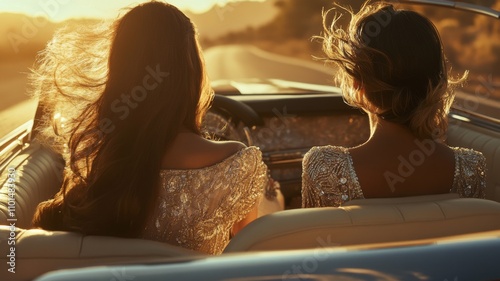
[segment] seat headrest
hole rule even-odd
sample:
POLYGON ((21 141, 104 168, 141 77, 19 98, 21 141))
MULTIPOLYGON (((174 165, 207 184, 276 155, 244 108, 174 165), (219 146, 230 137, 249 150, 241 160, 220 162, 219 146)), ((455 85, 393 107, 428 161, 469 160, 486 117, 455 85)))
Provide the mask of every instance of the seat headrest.
POLYGON ((484 199, 460 198, 455 194, 421 196, 410 198, 374 199, 355 200, 338 208, 332 207, 286 210, 262 217, 252 222, 235 236, 226 247, 224 252, 254 251, 300 249, 322 247, 331 247, 428 239, 496 230, 500 230, 500 203, 484 199))

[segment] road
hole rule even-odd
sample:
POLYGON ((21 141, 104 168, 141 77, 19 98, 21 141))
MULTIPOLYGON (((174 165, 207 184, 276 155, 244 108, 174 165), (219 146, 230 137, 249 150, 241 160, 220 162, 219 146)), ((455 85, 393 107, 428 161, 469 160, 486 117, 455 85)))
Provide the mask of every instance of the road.
MULTIPOLYGON (((331 69, 316 63, 272 54, 251 46, 233 45, 235 46, 220 46, 207 49, 204 53, 207 69, 211 80, 253 78, 267 79, 271 78, 316 84, 331 85, 332 78, 331 69)), ((0 71, 3 75, 0 85, 0 92, 2 99, 0 106, 0 138, 15 128, 33 117, 37 102, 29 99, 25 92, 27 81, 26 76, 27 68, 31 66, 31 62, 22 62, 14 65, 4 65, 0 71)))
MULTIPOLYGON (((204 53, 208 73, 211 80, 255 78, 266 79, 272 78, 307 83, 326 85, 332 85, 334 71, 330 68, 317 63, 282 56, 269 53, 252 46, 244 45, 232 45, 230 46, 219 46, 207 49, 204 53)), ((25 92, 27 81, 26 77, 27 67, 32 66, 28 61, 17 65, 8 66, 4 65, 0 67, 1 80, 0 85, 0 92, 2 99, 0 106, 0 138, 13 129, 33 117, 36 105, 35 101, 29 99, 25 92)), ((500 101, 495 101, 491 98, 482 96, 466 95, 459 92, 457 96, 457 103, 462 104, 464 108, 490 116, 494 116, 500 119, 500 101)))
POLYGON ((307 83, 325 85, 332 85, 333 75, 333 70, 320 64, 299 59, 292 58, 269 53, 252 46, 246 45, 231 45, 227 46, 219 46, 208 49, 204 54, 208 73, 211 80, 227 79, 231 80, 249 78, 267 79, 272 78, 307 83))

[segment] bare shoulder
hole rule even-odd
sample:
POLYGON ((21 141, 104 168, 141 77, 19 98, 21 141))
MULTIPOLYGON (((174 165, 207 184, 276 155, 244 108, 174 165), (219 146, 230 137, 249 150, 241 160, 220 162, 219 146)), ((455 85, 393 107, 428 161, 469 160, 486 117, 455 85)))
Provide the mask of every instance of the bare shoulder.
POLYGON ((183 134, 178 136, 171 146, 166 152, 162 162, 162 169, 195 169, 207 167, 221 162, 241 150, 246 148, 246 145, 240 142, 234 141, 216 141, 208 140, 200 136, 193 134, 183 134))
POLYGON ((217 159, 216 155, 220 155, 222 157, 221 161, 222 160, 233 155, 239 151, 248 147, 244 144, 240 142, 236 141, 215 141, 204 139, 202 140, 207 143, 206 144, 206 148, 208 153, 214 155, 217 159))
POLYGON ((192 151, 192 158, 196 158, 196 166, 201 167, 205 167, 213 165, 219 163, 232 156, 241 150, 246 148, 246 145, 240 142, 234 141, 214 141, 200 138, 197 148, 192 151))
POLYGON ((207 142, 208 146, 212 148, 213 149, 218 150, 222 152, 226 152, 230 154, 233 154, 247 147, 244 143, 237 141, 216 141, 204 139, 203 140, 207 142))

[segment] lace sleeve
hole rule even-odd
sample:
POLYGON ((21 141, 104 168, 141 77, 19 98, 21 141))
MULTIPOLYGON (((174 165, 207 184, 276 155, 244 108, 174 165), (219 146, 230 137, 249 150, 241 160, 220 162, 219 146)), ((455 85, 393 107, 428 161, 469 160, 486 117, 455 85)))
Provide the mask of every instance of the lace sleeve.
POLYGON ((478 165, 476 166, 476 170, 475 172, 477 176, 477 179, 475 183, 476 185, 474 189, 473 196, 475 198, 482 198, 482 199, 486 198, 486 159, 482 153, 479 153, 478 160, 478 165))
POLYGON ((364 198, 357 176, 354 170, 352 160, 347 148, 336 146, 325 146, 321 147, 313 147, 304 157, 303 162, 302 185, 302 207, 321 207, 326 206, 337 207, 350 200, 364 198))
POLYGON ((455 192, 459 194, 460 197, 485 198, 486 196, 486 159, 482 153, 471 149, 455 148, 457 150, 456 154, 456 158, 454 182, 451 192, 455 192))
POLYGON ((143 238, 160 241, 209 254, 220 254, 229 241, 230 231, 233 225, 247 216, 254 206, 260 199, 263 193, 263 186, 267 180, 266 173, 266 168, 259 149, 255 147, 249 147, 241 150, 219 163, 204 168, 187 170, 160 170, 161 185, 155 209, 143 232, 143 238))
POLYGON ((319 189, 314 186, 317 181, 315 178, 315 174, 312 169, 312 165, 318 161, 318 156, 319 152, 317 147, 313 147, 310 151, 306 153, 303 159, 302 176, 302 208, 319 207, 320 198, 319 189))
POLYGON ((243 165, 242 169, 234 175, 233 182, 240 182, 238 192, 239 200, 234 200, 235 204, 229 208, 230 211, 238 214, 235 218, 235 222, 238 222, 244 219, 253 208, 260 201, 267 183, 267 169, 265 164, 263 163, 261 151, 255 147, 250 147, 247 154, 244 155, 245 159, 242 160, 243 165))

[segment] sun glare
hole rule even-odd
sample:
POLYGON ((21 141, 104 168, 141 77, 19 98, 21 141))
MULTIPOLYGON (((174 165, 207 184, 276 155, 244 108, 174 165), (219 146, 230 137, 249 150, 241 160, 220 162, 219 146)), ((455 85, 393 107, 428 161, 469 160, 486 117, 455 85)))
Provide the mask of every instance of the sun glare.
MULTIPOLYGON (((53 21, 63 21, 72 18, 113 18, 117 16, 123 8, 134 6, 143 2, 149 2, 146 0, 129 0, 113 1, 91 0, 27 0, 23 1, 4 1, 0 2, 0 12, 21 13, 37 17, 45 17, 53 21)), ((233 5, 239 1, 236 0, 171 0, 165 1, 183 10, 188 10, 197 13, 202 13, 207 11, 215 5, 222 6, 229 5, 233 5)), ((262 0, 251 0, 254 1, 264 1, 262 0)))

